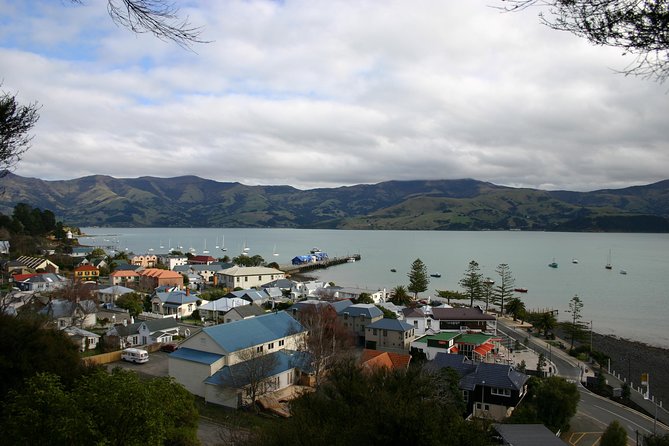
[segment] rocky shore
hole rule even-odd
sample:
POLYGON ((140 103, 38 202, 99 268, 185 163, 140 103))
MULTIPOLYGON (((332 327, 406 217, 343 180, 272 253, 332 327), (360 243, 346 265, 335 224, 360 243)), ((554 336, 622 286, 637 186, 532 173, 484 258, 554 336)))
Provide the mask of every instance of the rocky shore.
POLYGON ((669 403, 669 349, 665 349, 651 346, 642 343, 599 334, 593 332, 593 350, 602 352, 611 357, 611 370, 623 377, 630 379, 635 388, 639 386, 641 373, 649 373, 651 395, 663 402, 663 407, 668 407, 669 403))

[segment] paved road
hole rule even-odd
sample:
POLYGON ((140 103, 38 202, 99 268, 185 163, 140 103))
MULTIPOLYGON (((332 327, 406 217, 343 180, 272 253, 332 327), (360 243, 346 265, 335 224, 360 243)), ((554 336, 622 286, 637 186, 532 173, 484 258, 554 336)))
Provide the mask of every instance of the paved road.
MULTIPOLYGON (((543 341, 532 336, 527 339, 527 332, 505 324, 502 320, 498 320, 498 330, 504 334, 518 340, 537 352, 541 353, 555 365, 558 375, 577 383, 581 398, 578 407, 577 417, 581 418, 580 424, 584 424, 583 419, 590 420, 590 426, 596 426, 597 431, 602 432, 615 419, 625 427, 628 433, 628 444, 636 444, 637 431, 640 439, 643 434, 650 434, 656 431, 659 435, 669 433, 669 428, 660 422, 655 422, 654 418, 649 417, 612 401, 594 394, 581 385, 581 376, 586 365, 572 357, 560 349, 554 348, 543 341)), ((571 444, 588 444, 577 440, 571 444)))

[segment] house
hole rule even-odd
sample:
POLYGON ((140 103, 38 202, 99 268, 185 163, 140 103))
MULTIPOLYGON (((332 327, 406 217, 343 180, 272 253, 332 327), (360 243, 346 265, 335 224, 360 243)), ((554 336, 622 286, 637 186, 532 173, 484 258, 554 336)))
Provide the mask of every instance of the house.
POLYGON ((139 274, 133 270, 129 270, 117 269, 109 275, 110 281, 111 286, 120 286, 132 288, 138 287, 139 283, 139 274))
MULTIPOLYGON (((238 298, 222 298, 200 305, 199 310, 200 316, 208 320, 216 321, 216 323, 225 321, 225 315, 232 309, 241 306, 251 306, 250 302, 246 300, 238 298)), ((256 308, 260 308, 256 306, 256 308)))
POLYGON ((93 281, 97 282, 99 275, 99 271, 98 267, 88 264, 90 265, 81 265, 75 268, 74 269, 74 279, 80 281, 93 281))
POLYGON ((414 326, 416 335, 421 336, 427 334, 433 334, 439 331, 439 329, 435 330, 433 329, 433 325, 437 326, 431 316, 431 308, 430 310, 430 314, 426 314, 424 310, 420 308, 403 308, 401 311, 402 317, 406 322, 414 326))
POLYGON ((357 345, 364 345, 366 333, 365 330, 366 326, 383 318, 383 312, 373 304, 352 304, 354 305, 349 305, 337 312, 338 317, 346 328, 347 328, 352 332, 356 339, 357 345))
POLYGON ((47 303, 47 305, 38 312, 50 319, 58 329, 63 329, 70 326, 87 327, 91 327, 96 325, 97 317, 96 318, 97 306, 93 300, 72 301, 61 299, 54 299, 47 303))
POLYGON ((13 269, 27 269, 27 272, 39 272, 39 271, 57 274, 59 273, 59 267, 48 259, 39 258, 27 256, 20 256, 14 261, 9 263, 7 272, 11 274, 13 269))
POLYGON ((121 296, 131 293, 136 292, 133 289, 118 285, 117 285, 97 290, 98 295, 98 299, 100 303, 113 303, 121 296))
POLYGON ((161 286, 175 286, 180 288, 183 287, 183 275, 172 271, 153 268, 149 268, 138 272, 139 276, 139 280, 138 285, 140 289, 153 291, 155 289, 161 286))
POLYGON ((198 302, 202 302, 197 294, 191 294, 190 289, 184 290, 175 290, 155 293, 151 300, 152 312, 163 315, 174 315, 178 318, 189 317, 198 307, 198 302))
POLYGON ((84 352, 87 350, 94 350, 97 346, 100 340, 100 335, 91 332, 77 327, 69 326, 71 327, 67 327, 63 330, 78 347, 80 352, 84 352))
POLYGON ((359 299, 362 294, 366 294, 370 296, 374 303, 377 304, 385 301, 386 295, 386 290, 373 290, 360 288, 348 287, 332 287, 331 291, 336 299, 339 300, 348 299, 355 300, 359 299))
POLYGON ((207 255, 194 255, 196 256, 192 256, 189 260, 188 263, 192 265, 209 265, 217 261, 217 259, 211 256, 207 255))
POLYGON ((458 353, 458 348, 454 341, 461 334, 457 332, 441 332, 433 335, 424 335, 414 340, 410 345, 410 350, 413 352, 419 351, 423 353, 428 361, 435 358, 438 353, 458 353))
POLYGON ((135 255, 129 260, 132 265, 140 266, 144 268, 155 268, 158 264, 158 259, 157 255, 151 254, 145 254, 141 255, 135 255))
POLYGON ((264 356, 276 355, 267 359, 276 363, 276 367, 264 375, 264 380, 275 384, 275 391, 294 385, 302 372, 291 359, 296 358, 295 351, 303 343, 306 336, 306 330, 303 326, 284 311, 278 311, 234 322, 207 327, 185 340, 176 351, 168 356, 168 374, 192 393, 202 397, 208 402, 236 408, 243 404, 247 396, 244 389, 248 375, 243 373, 245 365, 253 365, 248 361, 265 361, 264 356))
POLYGON ((224 318, 226 323, 233 322, 258 316, 265 314, 265 311, 257 305, 244 305, 242 306, 238 306, 231 309, 226 313, 224 318))
POLYGON ((246 300, 251 303, 260 306, 267 302, 269 298, 268 294, 263 290, 246 289, 244 290, 234 291, 226 295, 226 297, 231 298, 238 298, 246 300))
POLYGON ((76 247, 72 247, 72 251, 70 255, 70 257, 79 258, 83 258, 91 254, 94 248, 90 246, 74 246, 76 247))
MULTIPOLYGON (((173 271, 188 275, 190 279, 194 274, 199 277, 199 282, 213 284, 215 275, 218 270, 219 272, 221 268, 214 264, 189 264, 185 265, 180 265, 173 268, 173 271)), ((189 285, 191 282, 189 278, 189 285)))
POLYGON ((496 333, 497 327, 497 322, 495 316, 487 314, 479 307, 462 307, 452 308, 434 307, 432 310, 433 318, 438 325, 430 328, 440 331, 448 330, 449 331, 470 331, 489 332, 496 333))
POLYGON ((401 353, 364 349, 359 359, 359 363, 362 368, 366 370, 375 370, 381 368, 385 368, 391 370, 407 370, 411 359, 411 355, 407 353, 401 353))
POLYGON ((148 320, 134 323, 131 318, 131 323, 127 325, 122 324, 116 325, 108 330, 105 336, 120 348, 126 348, 141 345, 146 345, 154 343, 167 343, 172 342, 174 336, 179 336, 179 327, 176 319, 172 317, 168 317, 160 319, 148 320))
POLYGON ((545 446, 565 446, 568 444, 562 440, 554 433, 542 424, 494 424, 493 427, 498 434, 502 441, 501 445, 514 446, 534 446, 538 445, 545 446))
POLYGON ((305 282, 294 282, 291 288, 290 293, 292 299, 309 298, 329 298, 335 300, 334 291, 330 291, 328 283, 323 281, 307 281, 305 282))
POLYGON ((187 265, 188 261, 188 257, 184 255, 168 254, 158 256, 158 261, 168 268, 170 270, 174 270, 178 266, 187 265))
POLYGON ((433 361, 429 362, 426 366, 429 370, 438 370, 444 368, 453 368, 460 378, 458 385, 463 394, 463 398, 467 406, 467 413, 477 417, 497 420, 501 420, 511 415, 514 409, 527 393, 527 382, 529 377, 508 365, 491 363, 474 362, 463 356, 443 353, 438 353, 433 361))
POLYGON ((489 356, 498 351, 501 339, 491 335, 480 333, 460 333, 454 340, 456 345, 458 354, 463 355, 470 359, 481 361, 487 360, 489 356))
POLYGON ((69 282, 67 278, 54 273, 36 273, 32 274, 17 274, 12 276, 15 287, 22 291, 48 292, 65 287, 69 282))
POLYGON ((281 271, 273 268, 263 267, 250 267, 234 266, 226 269, 220 270, 216 273, 216 283, 221 286, 231 289, 240 288, 248 289, 249 288, 260 287, 265 284, 276 280, 285 278, 285 274, 281 271))
POLYGON ((393 352, 408 352, 411 343, 415 338, 414 326, 402 320, 383 318, 366 326, 365 331, 365 345, 367 349, 388 351, 393 352))

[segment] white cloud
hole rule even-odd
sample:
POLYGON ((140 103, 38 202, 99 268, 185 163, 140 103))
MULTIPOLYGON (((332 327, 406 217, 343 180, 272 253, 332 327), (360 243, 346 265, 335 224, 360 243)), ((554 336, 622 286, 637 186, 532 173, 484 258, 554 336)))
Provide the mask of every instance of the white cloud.
POLYGON ((21 102, 38 101, 43 105, 33 145, 15 173, 47 179, 64 179, 101 173, 118 177, 195 175, 221 181, 238 181, 249 184, 289 184, 299 187, 325 187, 399 179, 473 178, 509 185, 583 190, 646 183, 664 179, 669 169, 666 86, 612 72, 629 61, 613 48, 593 47, 578 38, 543 27, 533 10, 506 15, 480 1, 273 1, 186 2, 183 11, 194 25, 204 25, 203 39, 212 41, 188 51, 145 34, 138 36, 113 24, 99 3, 69 8, 46 0, 37 2, 30 12, 16 0, 0 0, 0 9, 14 11, 0 35, 3 89, 18 92, 21 102))

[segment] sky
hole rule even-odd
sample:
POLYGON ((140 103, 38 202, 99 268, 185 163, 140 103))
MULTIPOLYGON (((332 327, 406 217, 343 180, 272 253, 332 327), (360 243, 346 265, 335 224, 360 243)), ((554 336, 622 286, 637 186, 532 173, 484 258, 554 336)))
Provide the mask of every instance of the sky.
POLYGON ((119 178, 197 176, 218 181, 258 185, 289 185, 302 189, 377 183, 392 180, 427 180, 472 178, 505 186, 586 191, 646 184, 669 178, 669 85, 618 73, 633 60, 618 49, 594 46, 575 36, 542 26, 537 7, 514 13, 501 12, 502 0, 300 0, 264 1, 175 0, 180 16, 201 27, 204 43, 185 49, 147 34, 138 35, 114 24, 108 15, 105 0, 88 0, 77 6, 66 0, 0 0, 0 88, 24 103, 38 102, 40 119, 33 130, 34 140, 13 173, 46 180, 62 180, 100 174, 119 178))

